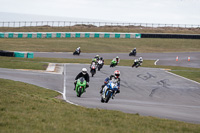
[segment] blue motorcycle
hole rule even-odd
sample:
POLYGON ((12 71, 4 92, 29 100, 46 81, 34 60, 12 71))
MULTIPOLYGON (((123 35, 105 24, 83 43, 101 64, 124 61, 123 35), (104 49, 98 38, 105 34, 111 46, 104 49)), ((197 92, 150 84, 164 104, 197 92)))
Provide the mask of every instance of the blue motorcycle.
POLYGON ((101 97, 101 102, 103 103, 105 103, 103 102, 108 103, 109 99, 112 97, 113 98, 114 97, 116 92, 118 89, 118 85, 116 81, 117 80, 110 80, 108 83, 108 85, 107 83, 103 89, 103 91, 101 97))

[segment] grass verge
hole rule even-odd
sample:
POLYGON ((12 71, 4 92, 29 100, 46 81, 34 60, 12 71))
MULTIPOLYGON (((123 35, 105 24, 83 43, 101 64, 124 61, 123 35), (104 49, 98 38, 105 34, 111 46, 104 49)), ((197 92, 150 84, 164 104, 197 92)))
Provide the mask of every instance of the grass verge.
POLYGON ((29 51, 50 52, 71 52, 75 50, 76 48, 80 46, 82 51, 85 53, 117 53, 115 52, 121 53, 125 53, 130 52, 135 46, 140 53, 162 52, 185 52, 200 51, 200 40, 198 39, 124 39, 102 38, 56 38, 38 39, 16 38, 12 38, 6 39, 7 38, 3 39, 0 39, 0 50, 15 51, 29 51))
POLYGON ((137 133, 144 132, 152 133, 159 132, 165 133, 172 132, 180 133, 185 132, 192 133, 190 132, 197 133, 200 131, 200 124, 193 124, 175 121, 173 120, 161 119, 153 117, 147 117, 141 116, 137 114, 130 114, 124 113, 117 111, 113 111, 97 109, 90 109, 72 105, 55 98, 59 94, 54 91, 41 88, 36 86, 14 81, 0 79, 0 132, 18 132, 22 133, 29 132, 46 132, 50 133, 61 132, 81 132, 83 133, 94 132, 98 133, 103 132, 117 133, 126 132, 126 133, 133 132, 137 133))
MULTIPOLYGON (((48 65, 49 64, 44 62, 59 63, 82 63, 87 64, 91 63, 91 59, 72 59, 54 58, 36 58, 32 59, 22 58, 4 57, 0 57, 0 62, 1 60, 0 67, 0 68, 4 68, 21 69, 28 69, 41 70, 45 70, 48 65)), ((166 69, 170 69, 170 72, 174 73, 187 78, 200 82, 200 68, 190 68, 186 67, 170 66, 162 66, 156 65, 155 67, 154 62, 156 61, 150 60, 145 60, 142 66, 142 67, 161 68, 166 69)), ((133 60, 120 60, 119 66, 129 66, 131 67, 133 63, 133 60)), ((106 59, 105 61, 105 65, 110 65, 111 59, 106 59)))

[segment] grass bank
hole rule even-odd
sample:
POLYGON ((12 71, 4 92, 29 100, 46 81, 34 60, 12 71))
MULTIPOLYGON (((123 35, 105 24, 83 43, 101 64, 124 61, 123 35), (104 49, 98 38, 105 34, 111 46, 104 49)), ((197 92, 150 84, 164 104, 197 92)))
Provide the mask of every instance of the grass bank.
POLYGON ((105 132, 116 133, 127 132, 125 133, 133 132, 137 133, 146 132, 151 133, 160 132, 164 133, 173 132, 180 133, 184 132, 193 133, 198 133, 200 130, 200 124, 193 124, 175 121, 173 120, 161 119, 153 117, 145 117, 138 114, 130 114, 124 113, 117 111, 113 111, 97 109, 90 109, 77 106, 66 103, 64 101, 54 98, 60 94, 56 92, 35 86, 24 83, 13 81, 8 80, 0 79, 0 132, 18 132, 22 133, 31 132, 45 132, 52 133, 59 132, 84 133, 93 132, 100 133, 105 132))
POLYGON ((134 47, 136 47, 138 52, 142 53, 161 52, 179 52, 200 51, 200 40, 198 39, 124 39, 102 38, 58 38, 38 39, 16 38, 12 38, 6 39, 0 39, 0 50, 15 51, 29 51, 50 52, 71 52, 75 50, 76 48, 80 46, 82 51, 85 53, 127 53, 131 51, 134 47))
POLYGON ((166 26, 168 27, 161 27, 163 26, 156 27, 148 26, 150 27, 136 26, 131 25, 129 26, 114 26, 107 24, 107 26, 103 26, 97 27, 93 25, 78 24, 74 26, 51 27, 50 25, 42 26, 36 26, 18 27, 0 27, 0 31, 3 32, 124 32, 128 33, 132 32, 133 33, 162 33, 181 34, 200 34, 200 32, 199 28, 174 27, 166 26))
MULTIPOLYGON (((72 59, 54 58, 36 58, 32 59, 22 58, 4 57, 1 57, 0 55, 0 62, 1 60, 0 67, 1 68, 22 69, 28 69, 41 70, 45 70, 48 65, 48 63, 46 62, 53 63, 82 63, 87 64, 91 63, 91 59, 72 59)), ((156 65, 155 67, 154 62, 156 61, 150 60, 144 60, 142 67, 161 68, 166 69, 170 69, 170 72, 174 73, 187 78, 200 82, 200 68, 190 68, 186 67, 170 66, 162 66, 156 65)), ((133 60, 120 60, 119 66, 129 66, 131 67, 133 63, 133 60)), ((111 60, 110 59, 106 59, 105 61, 105 65, 110 65, 111 60)))

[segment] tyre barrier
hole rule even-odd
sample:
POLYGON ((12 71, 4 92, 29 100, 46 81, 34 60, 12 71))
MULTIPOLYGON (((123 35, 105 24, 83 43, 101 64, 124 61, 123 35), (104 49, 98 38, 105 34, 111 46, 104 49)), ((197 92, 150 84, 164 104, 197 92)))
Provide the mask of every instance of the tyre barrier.
POLYGON ((139 33, 120 33, 100 32, 0 32, 0 38, 141 38, 141 34, 139 33))
POLYGON ((3 56, 14 57, 14 52, 12 52, 0 50, 0 56, 3 56))
POLYGON ((189 34, 191 35, 183 34, 144 34, 146 33, 143 34, 142 32, 141 37, 142 38, 169 38, 184 39, 200 39, 200 35, 195 35, 189 34))
POLYGON ((0 50, 0 56, 14 57, 27 58, 34 58, 34 53, 30 52, 12 52, 0 50))

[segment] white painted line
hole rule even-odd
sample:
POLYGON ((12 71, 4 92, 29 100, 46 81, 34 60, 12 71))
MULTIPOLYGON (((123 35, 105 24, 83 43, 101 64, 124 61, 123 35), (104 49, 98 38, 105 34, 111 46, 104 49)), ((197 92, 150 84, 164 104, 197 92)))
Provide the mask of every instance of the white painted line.
POLYGON ((159 60, 158 58, 154 63, 155 66, 159 60))
POLYGON ((63 96, 64 100, 68 103, 78 106, 79 106, 79 105, 72 102, 68 100, 67 101, 66 94, 66 71, 65 67, 66 69, 66 64, 64 64, 63 72, 64 70, 63 74, 64 72, 64 84, 63 93, 61 93, 63 96))
POLYGON ((187 80, 200 85, 200 83, 196 81, 186 78, 176 74, 172 73, 168 71, 164 71, 166 72, 173 75, 187 80))

